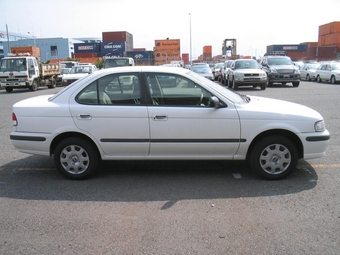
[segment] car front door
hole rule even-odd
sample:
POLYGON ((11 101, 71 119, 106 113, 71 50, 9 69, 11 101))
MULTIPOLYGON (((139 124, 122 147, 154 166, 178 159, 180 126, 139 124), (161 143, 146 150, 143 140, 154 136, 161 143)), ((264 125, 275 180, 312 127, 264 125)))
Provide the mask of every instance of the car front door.
POLYGON ((234 155, 239 147, 240 129, 239 119, 236 111, 233 105, 231 104, 221 108, 216 108, 211 104, 212 93, 190 80, 180 76, 155 73, 147 73, 147 79, 153 104, 148 107, 148 111, 150 124, 150 157, 154 158, 169 157, 175 159, 231 159, 234 155), (170 80, 176 80, 175 86, 168 86, 170 80))
POLYGON ((102 149, 107 158, 116 158, 133 157, 137 158, 149 155, 149 123, 147 110, 147 106, 141 103, 139 77, 138 73, 123 73, 121 74, 112 74, 101 78, 93 82, 80 92, 74 95, 74 99, 70 100, 70 110, 76 126, 84 132, 92 137, 102 149), (130 86, 124 86, 123 79, 125 82, 128 76, 131 83, 130 86))

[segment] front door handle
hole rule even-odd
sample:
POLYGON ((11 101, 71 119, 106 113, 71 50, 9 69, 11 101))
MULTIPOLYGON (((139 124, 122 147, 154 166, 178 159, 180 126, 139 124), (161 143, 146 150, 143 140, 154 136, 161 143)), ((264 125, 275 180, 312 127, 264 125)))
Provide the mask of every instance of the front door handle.
POLYGON ((153 115, 152 118, 154 120, 166 120, 169 118, 165 115, 153 115))

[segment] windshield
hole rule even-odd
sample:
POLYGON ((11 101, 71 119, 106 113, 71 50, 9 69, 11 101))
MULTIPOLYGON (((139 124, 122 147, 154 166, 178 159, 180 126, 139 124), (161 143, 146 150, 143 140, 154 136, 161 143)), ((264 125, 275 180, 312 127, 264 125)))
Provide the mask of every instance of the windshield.
POLYGON ((0 72, 13 71, 25 71, 27 70, 27 66, 26 59, 24 58, 13 58, 9 59, 2 59, 1 62, 0 72))
POLYGON ((122 66, 129 66, 129 59, 127 58, 107 58, 109 59, 105 59, 104 68, 108 68, 122 66))
POLYGON ((92 73, 92 68, 89 66, 76 66, 72 68, 69 73, 71 74, 82 73, 92 73))
POLYGON ((290 58, 282 57, 284 58, 269 58, 268 61, 268 65, 292 65, 292 62, 290 58))
POLYGON ((197 73, 212 73, 211 69, 208 66, 204 65, 195 65, 191 67, 191 70, 197 73))
POLYGON ((255 61, 251 60, 247 61, 249 60, 242 61, 244 60, 240 61, 236 61, 235 64, 235 69, 260 69, 258 63, 255 61))
POLYGON ((332 64, 332 70, 340 70, 340 63, 334 63, 336 64, 332 64))

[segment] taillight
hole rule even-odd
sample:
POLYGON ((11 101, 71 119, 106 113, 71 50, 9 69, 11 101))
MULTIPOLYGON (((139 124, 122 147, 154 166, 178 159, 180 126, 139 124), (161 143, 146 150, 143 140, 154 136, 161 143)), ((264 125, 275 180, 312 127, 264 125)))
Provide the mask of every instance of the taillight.
POLYGON ((13 126, 17 126, 18 124, 18 123, 15 113, 12 113, 12 116, 13 126))

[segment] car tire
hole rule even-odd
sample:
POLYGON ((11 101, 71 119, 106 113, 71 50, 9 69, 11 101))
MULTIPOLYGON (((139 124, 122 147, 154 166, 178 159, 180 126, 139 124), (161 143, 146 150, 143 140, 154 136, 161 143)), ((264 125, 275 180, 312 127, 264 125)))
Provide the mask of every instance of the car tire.
POLYGON ((316 79, 318 83, 321 83, 322 81, 319 75, 318 74, 316 79))
POLYGON ((235 81, 234 77, 233 79, 232 86, 233 90, 238 90, 238 85, 235 81))
POLYGON ((10 93, 13 92, 13 88, 11 87, 5 87, 6 91, 6 92, 10 93))
POLYGON ((297 82, 292 82, 293 86, 294 87, 298 87, 300 83, 299 81, 297 82))
POLYGON ((267 86, 267 83, 263 83, 262 85, 261 83, 261 87, 260 85, 261 90, 265 90, 267 86))
POLYGON ((273 135, 264 138, 257 143, 252 149, 250 156, 250 162, 252 169, 264 179, 271 180, 277 180, 282 179, 288 176, 296 167, 298 159, 298 154, 297 149, 293 142, 285 137, 278 135, 273 135))
POLYGON ((306 81, 311 81, 311 79, 308 73, 306 76, 306 81))
POLYGON ((330 82, 333 84, 336 84, 337 83, 335 77, 336 76, 331 76, 330 82))
POLYGON ((73 180, 79 180, 86 179, 92 176, 97 169, 99 164, 99 156, 96 150, 93 145, 89 142, 80 138, 72 137, 62 140, 56 147, 54 153, 54 161, 57 168, 60 173, 66 177, 73 180))
POLYGON ((36 91, 38 88, 38 84, 36 80, 35 79, 32 83, 32 85, 28 88, 32 91, 36 91))

